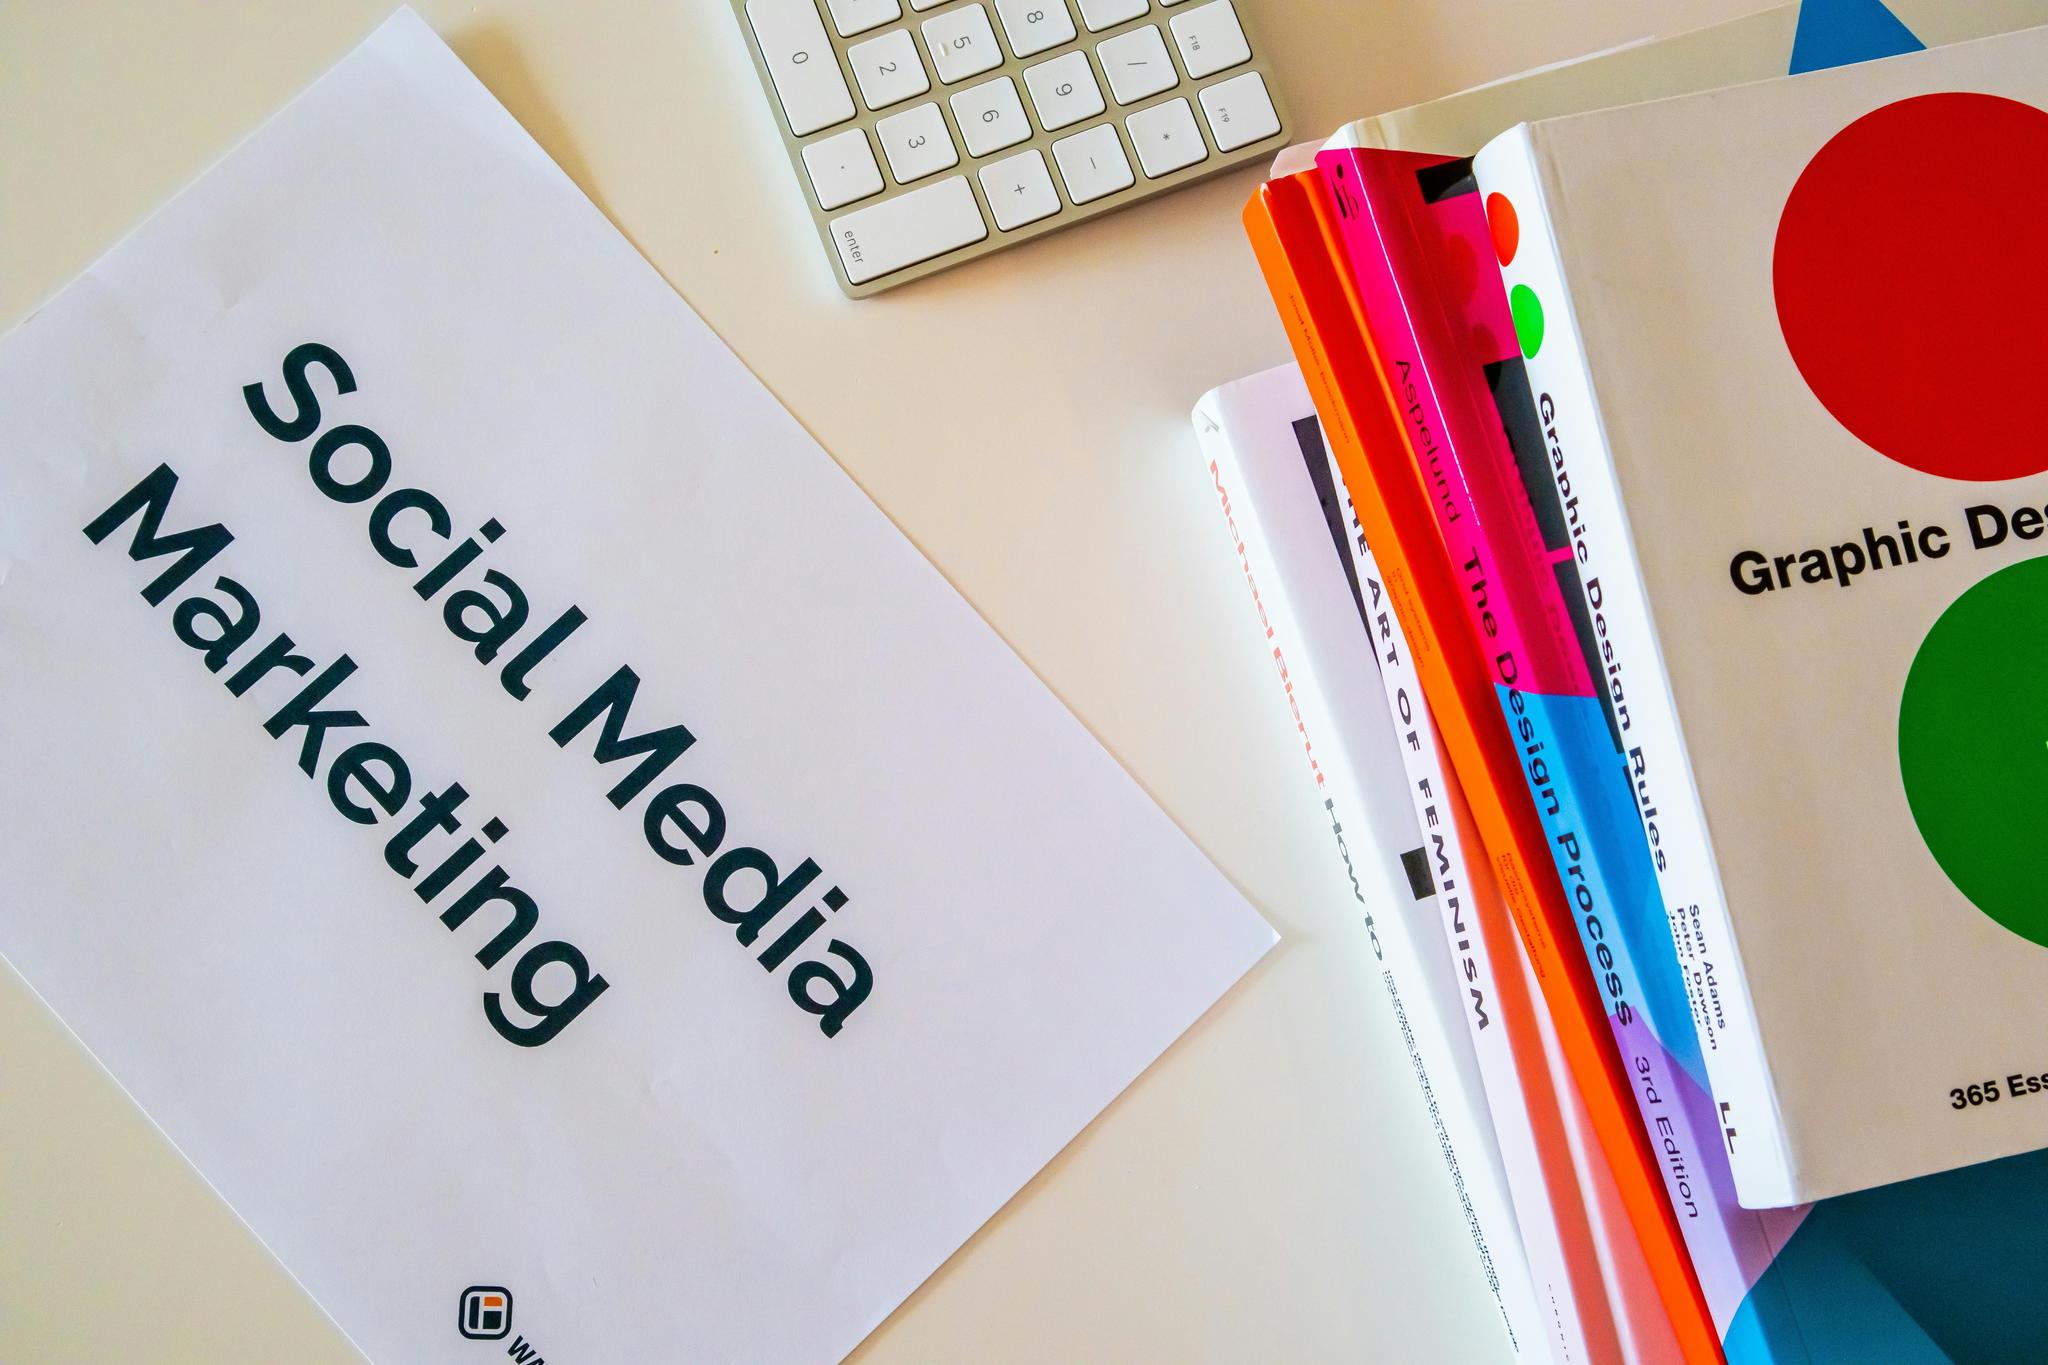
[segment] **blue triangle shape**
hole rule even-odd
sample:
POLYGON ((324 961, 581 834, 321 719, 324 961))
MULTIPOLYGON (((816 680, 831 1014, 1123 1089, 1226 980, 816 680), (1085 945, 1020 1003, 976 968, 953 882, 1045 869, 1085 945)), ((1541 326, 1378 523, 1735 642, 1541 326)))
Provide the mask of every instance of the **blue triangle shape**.
POLYGON ((1801 6, 1789 69, 1792 75, 1922 50, 1926 46, 1879 0, 1804 0, 1801 6))

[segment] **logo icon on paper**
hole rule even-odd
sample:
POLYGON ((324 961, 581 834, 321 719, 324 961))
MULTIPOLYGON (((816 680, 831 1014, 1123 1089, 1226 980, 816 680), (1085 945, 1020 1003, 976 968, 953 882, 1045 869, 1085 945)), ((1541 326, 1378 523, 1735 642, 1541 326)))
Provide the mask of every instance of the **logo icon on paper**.
POLYGON ((512 1318, 512 1296, 508 1290, 497 1286, 473 1286, 463 1291, 459 1302, 458 1329, 463 1338, 477 1340, 497 1340, 506 1337, 510 1331, 512 1318))

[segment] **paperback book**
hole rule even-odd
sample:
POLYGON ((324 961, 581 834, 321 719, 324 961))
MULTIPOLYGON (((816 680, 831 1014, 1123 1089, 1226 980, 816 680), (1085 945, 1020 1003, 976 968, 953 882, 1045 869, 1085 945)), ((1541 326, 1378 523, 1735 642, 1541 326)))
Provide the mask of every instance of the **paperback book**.
POLYGON ((1612 1183, 1585 1117, 1510 915, 1485 864, 1465 855, 1481 845, 1460 784, 1424 699, 1403 629, 1388 605, 1378 566, 1332 459, 1327 464, 1347 530, 1344 547, 1368 605, 1382 688, 1409 780, 1410 795, 1446 900, 1459 890, 1468 915, 1445 917, 1454 934, 1454 965, 1473 960, 1480 966, 1468 988, 1493 1001, 1512 1048, 1538 1144, 1530 1156, 1541 1163, 1552 1188, 1571 1187, 1583 1196, 1578 1206, 1559 1206, 1559 1229, 1576 1284, 1589 1275, 1601 1285, 1616 1339, 1614 1348, 1587 1333, 1593 1360, 1609 1360, 1625 1345, 1627 1359, 1642 1365, 1682 1358, 1668 1321, 1658 1305, 1633 1235, 1612 1196, 1612 1183), (1572 1238, 1574 1213, 1582 1206, 1589 1236, 1585 1257, 1572 1238), (1562 1142, 1547 1144, 1554 1116, 1562 1142), (1569 1164, 1555 1171, 1551 1163, 1561 1154, 1569 1164))
POLYGON ((2038 547, 2048 495, 2048 455, 2031 416, 2034 293, 2048 293, 2033 259, 2044 182, 2023 172, 2048 150, 2048 30, 2036 30, 1816 75, 1515 129, 1477 161, 1585 605, 1604 641, 1600 675, 1661 880, 1738 1188, 1756 1206, 1797 1203, 2047 1145, 2048 920, 2038 888, 2048 865, 2048 751, 2033 734, 2047 689, 2029 651, 2048 599, 2038 547))
POLYGON ((2039 1153, 1949 1170, 2048 1143, 2038 1060, 2048 973, 2037 891, 2044 861, 2040 640, 2048 605, 2038 552, 2048 461, 2018 399, 2043 350, 2031 326, 2043 278, 2030 262, 2041 200, 2048 33, 2033 31, 1817 75, 1517 128, 1480 153, 1476 174, 1533 400, 1533 433, 1599 652, 1594 671, 1672 945, 1672 981, 1697 1035, 1696 1062, 1740 1199, 1786 1217, 1778 1255, 1729 1328, 1729 1351, 1794 1340, 1818 1358, 2026 1359, 2038 1343, 2009 1310, 2044 1269, 2036 1224, 2048 1206, 2048 1158, 2039 1153))
POLYGON ((1244 576, 1262 653, 1269 657, 1295 723, 1304 776, 1329 832, 1331 887, 1348 896, 1367 926, 1377 981, 1409 1054, 1420 1095, 1444 1158, 1447 1202, 1466 1223, 1478 1272, 1500 1307, 1505 1340, 1528 1359, 1584 1360, 1575 1312, 1565 1322, 1538 1305, 1560 1297, 1569 1313, 1573 1294, 1553 1244, 1557 1222, 1548 1207, 1527 1207, 1540 1190, 1526 1185, 1527 1123, 1498 1132, 1495 1092, 1484 1079, 1501 1067, 1485 1011, 1456 979, 1440 921, 1446 913, 1406 796, 1392 730, 1377 703, 1378 684, 1357 585, 1340 555, 1308 468, 1325 462, 1313 412, 1297 372, 1290 367, 1221 387, 1202 398, 1194 413, 1195 428, 1231 550, 1244 576), (1524 1246, 1524 1227, 1539 1235, 1534 1258, 1524 1246))
MULTIPOLYGON (((1644 40, 1524 72, 1450 95, 1355 121, 1338 130, 1322 148, 1358 147, 1470 156, 1504 129, 1523 122, 1772 79, 1804 59, 1819 65, 1839 64, 1842 45, 1809 43, 1805 52, 1796 51, 1799 33, 1827 32, 1828 25, 1801 3, 1785 3, 1695 29, 1644 40)), ((2048 0, 1888 0, 1888 7, 1913 35, 1931 45, 1956 42, 2048 23, 2048 0)), ((1318 144, 1308 143, 1285 149, 1275 161, 1274 177, 1312 166, 1318 144)), ((1842 0, 1829 0, 1824 9, 1843 10, 1842 0)))
POLYGON ((1492 999, 1522 1086, 1534 1144, 1526 1159, 1539 1167, 1551 1188, 1571 1190, 1580 1197, 1557 1207, 1559 1238, 1583 1305, 1596 1283, 1608 1311, 1585 1335, 1593 1360, 1606 1360, 1625 1348, 1627 1359, 1645 1365, 1684 1358, 1657 1296, 1557 1042, 1554 1028, 1510 914, 1483 857, 1467 858, 1482 847, 1464 792, 1429 712, 1400 621, 1388 606, 1380 572, 1333 459, 1328 472, 1345 514, 1345 549, 1368 605, 1382 688, 1409 781, 1409 792, 1447 902, 1456 892, 1465 915, 1447 915, 1446 926, 1453 934, 1454 965, 1481 999, 1492 999), (1611 1328, 1612 1342, 1596 1334, 1611 1328))

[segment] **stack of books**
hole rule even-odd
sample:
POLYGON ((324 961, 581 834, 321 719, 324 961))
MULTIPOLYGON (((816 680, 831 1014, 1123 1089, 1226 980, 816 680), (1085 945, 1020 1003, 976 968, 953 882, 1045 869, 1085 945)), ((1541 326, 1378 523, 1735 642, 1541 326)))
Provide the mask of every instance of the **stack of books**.
POLYGON ((1195 410, 1205 464, 1348 891, 1370 923, 1391 1020, 1405 1041, 1507 1343, 1528 1358, 1783 1362, 2039 1360, 2031 1309, 2048 1254, 2048 664, 2048 444, 2031 418, 2031 376, 2047 361, 2048 35, 2048 6, 1984 5, 1922 50, 1910 5, 1854 31, 1901 54, 1786 77, 1824 50, 1792 6, 1354 125, 1281 161, 1244 218, 1298 363, 1212 392, 1195 410))

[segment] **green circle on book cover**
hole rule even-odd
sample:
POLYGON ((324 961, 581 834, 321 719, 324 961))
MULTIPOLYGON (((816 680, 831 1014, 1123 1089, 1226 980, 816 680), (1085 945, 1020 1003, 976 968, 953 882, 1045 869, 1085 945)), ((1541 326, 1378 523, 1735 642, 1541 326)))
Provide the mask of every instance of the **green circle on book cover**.
POLYGON ((1899 752, 1904 791, 1920 834, 1944 873, 1973 905, 2002 926, 2037 944, 2048 946, 2048 556, 2009 565, 1972 586, 1941 615, 1920 646, 1907 677, 1899 715, 1899 752))

